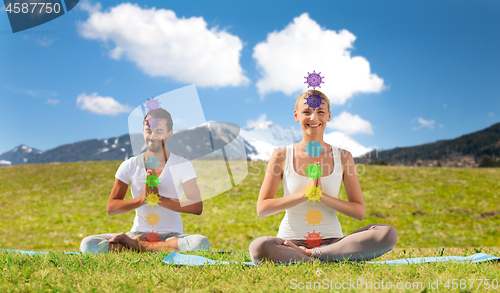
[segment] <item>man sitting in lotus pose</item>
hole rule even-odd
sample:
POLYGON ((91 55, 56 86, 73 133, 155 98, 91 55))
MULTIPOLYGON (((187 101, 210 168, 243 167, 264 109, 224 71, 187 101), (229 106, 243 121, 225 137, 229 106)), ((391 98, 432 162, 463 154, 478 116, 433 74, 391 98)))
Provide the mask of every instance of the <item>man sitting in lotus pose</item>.
POLYGON ((133 227, 126 233, 117 233, 95 235, 86 237, 82 240, 80 248, 82 252, 91 252, 95 253, 111 251, 131 250, 142 251, 157 251, 174 250, 182 252, 192 250, 206 250, 210 249, 210 243, 205 236, 183 234, 183 226, 179 213, 186 213, 200 215, 203 208, 199 189, 196 182, 195 170, 189 161, 166 150, 166 145, 172 134, 173 123, 170 113, 162 108, 148 112, 143 122, 143 136, 147 146, 147 152, 122 162, 115 175, 115 182, 107 204, 107 214, 114 215, 136 210, 133 227), (132 200, 124 200, 129 185, 131 185, 132 200), (180 200, 184 192, 187 199, 180 200))

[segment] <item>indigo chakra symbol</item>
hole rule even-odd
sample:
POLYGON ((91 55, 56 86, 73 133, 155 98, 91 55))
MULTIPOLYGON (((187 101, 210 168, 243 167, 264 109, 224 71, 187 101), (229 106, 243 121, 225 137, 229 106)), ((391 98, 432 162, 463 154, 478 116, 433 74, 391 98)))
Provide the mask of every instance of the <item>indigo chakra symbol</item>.
POLYGON ((148 127, 149 127, 153 129, 159 128, 158 127, 160 123, 158 118, 154 117, 150 117, 146 120, 148 127))
POLYGON ((314 108, 320 108, 320 105, 323 104, 323 99, 320 95, 315 92, 313 94, 307 93, 308 95, 309 96, 304 99, 306 99, 306 103, 303 103, 308 105, 308 109, 311 108, 314 110, 316 109, 314 108))
POLYGON ((303 78, 306 78, 306 82, 303 82, 308 84, 308 87, 313 87, 314 90, 317 87, 321 88, 320 84, 325 82, 322 81, 323 78, 325 78, 320 76, 321 72, 317 73, 316 74, 314 70, 312 74, 308 72, 308 76, 303 78))

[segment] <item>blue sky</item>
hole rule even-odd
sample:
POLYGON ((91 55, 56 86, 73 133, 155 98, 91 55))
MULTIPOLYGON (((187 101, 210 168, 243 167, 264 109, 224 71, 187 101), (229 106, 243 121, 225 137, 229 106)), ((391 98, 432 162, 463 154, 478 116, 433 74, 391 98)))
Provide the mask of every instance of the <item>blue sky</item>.
POLYGON ((0 12, 0 154, 21 144, 43 150, 86 139, 101 139, 128 133, 128 112, 150 98, 191 84, 196 84, 206 120, 236 123, 242 127, 257 121, 267 120, 279 125, 299 127, 293 119, 293 109, 296 97, 308 88, 303 77, 314 70, 325 76, 322 88, 332 102, 332 122, 326 131, 343 131, 363 145, 385 149, 426 143, 455 137, 485 128, 500 121, 500 1, 318 1, 313 4, 303 1, 150 1, 131 2, 110 1, 83 1, 67 14, 43 25, 13 35, 5 10, 0 12))

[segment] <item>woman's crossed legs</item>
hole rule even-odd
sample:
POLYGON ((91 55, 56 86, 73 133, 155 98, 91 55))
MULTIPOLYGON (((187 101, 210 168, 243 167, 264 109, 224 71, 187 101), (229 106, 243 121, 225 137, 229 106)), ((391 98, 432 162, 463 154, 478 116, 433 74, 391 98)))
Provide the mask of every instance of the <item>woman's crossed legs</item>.
POLYGON ((292 240, 286 241, 280 238, 271 236, 266 236, 258 238, 251 243, 249 248, 252 261, 257 264, 261 261, 266 260, 278 263, 287 263, 299 261, 304 262, 312 261, 317 258, 322 261, 353 260, 370 260, 380 256, 391 250, 397 241, 398 233, 394 227, 387 225, 373 224, 364 227, 342 238, 337 238, 323 239, 324 245, 310 249, 298 246, 305 246, 305 240, 292 240))

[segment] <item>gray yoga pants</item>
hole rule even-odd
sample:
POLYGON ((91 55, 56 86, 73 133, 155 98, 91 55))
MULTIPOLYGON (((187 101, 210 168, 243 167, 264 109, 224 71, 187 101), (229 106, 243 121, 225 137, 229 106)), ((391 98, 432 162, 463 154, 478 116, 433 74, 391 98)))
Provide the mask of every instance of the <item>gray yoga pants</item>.
MULTIPOLYGON (((179 238, 178 243, 179 249, 181 252, 199 250, 210 250, 210 244, 208 240, 205 236, 201 235, 197 235, 181 234, 173 232, 172 233, 162 234, 158 234, 159 238, 159 241, 164 241, 169 238, 174 237, 179 238)), ((109 233, 107 234, 93 235, 84 238, 81 243, 80 248, 81 252, 98 253, 104 253, 108 251, 109 244, 109 240, 118 233, 109 233)), ((126 235, 132 238, 133 237, 139 235, 147 236, 148 233, 144 232, 127 232, 126 235)))
MULTIPOLYGON (((309 262, 318 259, 322 261, 355 260, 370 260, 380 256, 393 249, 397 240, 398 234, 395 228, 388 225, 373 224, 364 227, 342 238, 336 238, 322 239, 323 243, 318 247, 313 248, 311 258, 292 248, 282 244, 286 241, 278 237, 266 236, 255 239, 249 246, 250 257, 255 264, 259 264, 261 261, 268 260, 276 263, 305 262, 309 262)), ((306 240, 289 240, 296 245, 307 247, 306 240)))

